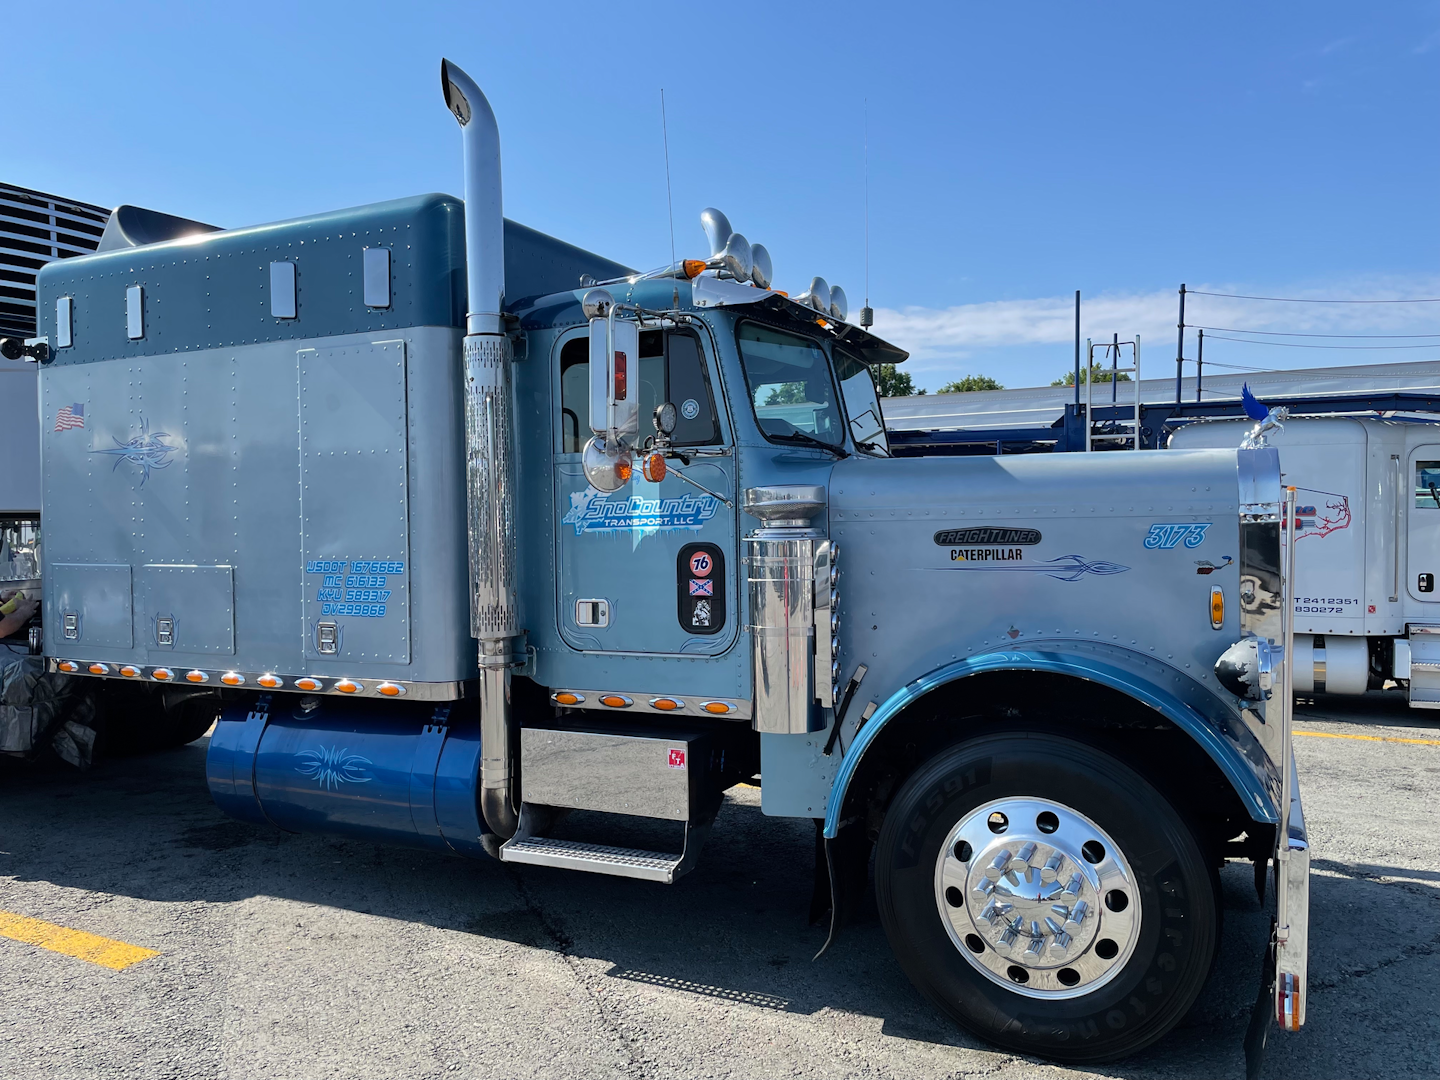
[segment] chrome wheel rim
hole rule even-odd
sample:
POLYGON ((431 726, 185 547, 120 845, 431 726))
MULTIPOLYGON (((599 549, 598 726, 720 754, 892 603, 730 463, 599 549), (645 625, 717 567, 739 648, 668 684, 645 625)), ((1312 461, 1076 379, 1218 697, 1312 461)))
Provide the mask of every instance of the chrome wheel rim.
POLYGON ((935 867, 935 896, 942 922, 961 955, 989 979, 1015 993, 1039 999, 1065 999, 1091 993, 1114 978, 1132 955, 1141 929, 1141 906, 1132 868, 1114 839, 1084 815, 1051 799, 1009 798, 989 802, 968 813, 950 832, 935 867))

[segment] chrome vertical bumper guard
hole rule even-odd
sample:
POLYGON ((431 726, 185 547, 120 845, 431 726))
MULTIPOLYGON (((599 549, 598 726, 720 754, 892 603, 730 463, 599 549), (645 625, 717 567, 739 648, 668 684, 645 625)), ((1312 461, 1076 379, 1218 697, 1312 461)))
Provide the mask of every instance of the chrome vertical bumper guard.
POLYGON ((1293 750, 1293 669, 1296 489, 1290 486, 1285 490, 1283 527, 1284 553, 1283 673, 1276 690, 1281 712, 1281 746, 1280 763, 1282 784, 1275 856, 1277 907, 1276 913, 1274 1006, 1276 1020, 1283 1031, 1298 1031, 1305 1021, 1308 944, 1308 879, 1310 858, 1293 750))

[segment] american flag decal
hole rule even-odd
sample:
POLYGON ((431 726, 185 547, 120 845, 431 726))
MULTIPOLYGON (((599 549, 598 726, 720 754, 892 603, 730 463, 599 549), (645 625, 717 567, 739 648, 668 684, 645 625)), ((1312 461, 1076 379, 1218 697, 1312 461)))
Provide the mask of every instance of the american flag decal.
POLYGON ((58 409, 54 429, 57 432, 74 428, 85 428, 83 404, 75 403, 58 409))

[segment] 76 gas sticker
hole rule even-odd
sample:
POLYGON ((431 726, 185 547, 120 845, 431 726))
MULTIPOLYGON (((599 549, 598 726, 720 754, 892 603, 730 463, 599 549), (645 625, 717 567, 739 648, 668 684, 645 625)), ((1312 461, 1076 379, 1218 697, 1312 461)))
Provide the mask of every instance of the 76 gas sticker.
POLYGON ((713 558, 708 552, 701 550, 691 555, 689 562, 690 571, 693 576, 699 578, 707 577, 711 572, 713 565, 713 558))

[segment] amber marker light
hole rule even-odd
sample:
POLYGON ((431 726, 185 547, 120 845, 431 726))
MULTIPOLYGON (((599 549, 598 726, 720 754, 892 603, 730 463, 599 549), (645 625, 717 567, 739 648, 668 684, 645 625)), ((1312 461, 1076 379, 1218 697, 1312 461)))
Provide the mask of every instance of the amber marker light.
POLYGON ((573 706, 582 703, 585 699, 582 695, 567 691, 563 691, 552 694, 552 700, 558 704, 565 706, 573 706))
POLYGON ((257 683, 264 688, 271 689, 279 688, 283 686, 283 680, 275 675, 267 673, 262 675, 257 679, 257 683))
POLYGON ((701 707, 708 713, 717 714, 727 714, 733 711, 733 707, 728 703, 721 701, 710 701, 702 703, 701 707))
POLYGON ((1224 621, 1224 597, 1222 587, 1212 585, 1210 599, 1210 617, 1212 629, 1218 630, 1222 628, 1224 621))
POLYGON ((609 694, 599 698, 600 702, 608 707, 615 708, 622 708, 627 707, 632 704, 632 700, 624 695, 614 694, 609 694))
POLYGON ((151 676, 155 680, 164 682, 173 680, 174 674, 170 669, 162 668, 152 669, 151 676))
POLYGON ((647 481, 657 483, 664 480, 667 470, 667 464, 663 453, 656 451, 645 456, 642 463, 642 472, 647 481))
POLYGON ((69 661, 62 661, 57 664, 58 671, 69 673, 74 673, 79 671, 79 664, 69 661))
POLYGON ((390 697, 403 696, 405 692, 404 687, 393 683, 386 682, 379 684, 376 688, 376 692, 383 696, 390 697))
POLYGON ((650 700, 651 707, 661 711, 673 711, 684 707, 684 703, 675 699, 661 697, 650 700))
POLYGON ((306 677, 297 680, 295 683, 296 688, 306 691, 317 691, 322 689, 322 683, 315 679, 306 677))
POLYGON ((124 665, 118 669, 120 674, 128 678, 135 678, 141 676, 141 669, 131 665, 124 665))
POLYGON ((227 672, 221 676, 220 681, 227 686, 243 686, 246 680, 243 675, 236 672, 227 672))
POLYGON ((705 262, 702 260, 687 259, 682 261, 682 269, 684 274, 687 279, 693 279, 699 276, 705 270, 705 262))
POLYGON ((343 679, 335 684, 334 689, 340 692, 350 694, 361 692, 364 685, 348 679, 343 679))
POLYGON ((633 465, 631 461, 628 457, 620 457, 615 462, 614 467, 616 478, 622 483, 629 482, 633 473, 633 465))
POLYGON ((92 675, 105 675, 109 673, 108 665, 96 662, 89 665, 87 669, 92 675))
POLYGON ((185 676, 186 681, 194 683, 203 683, 208 682, 209 677, 206 672, 196 669, 188 672, 185 676))

